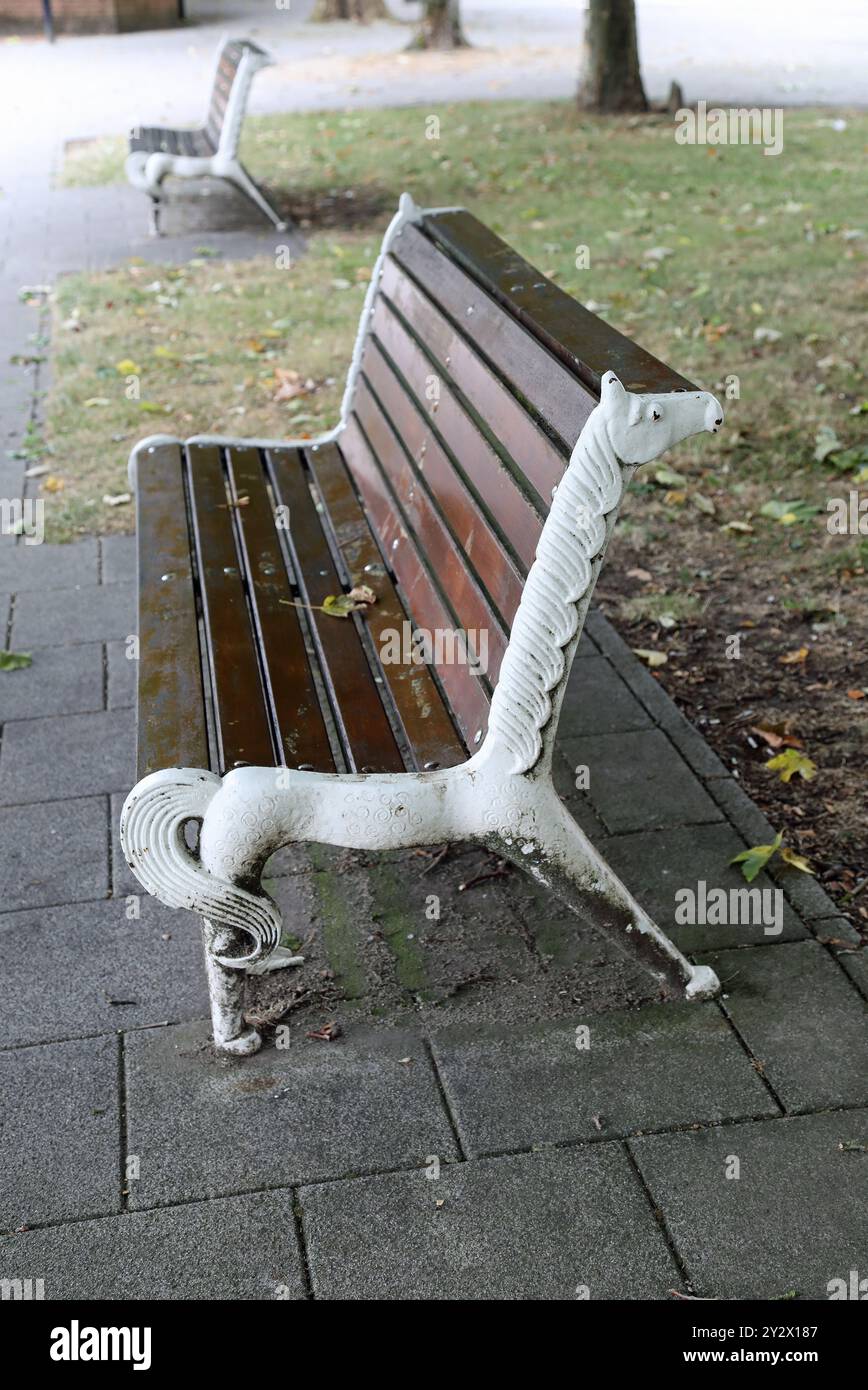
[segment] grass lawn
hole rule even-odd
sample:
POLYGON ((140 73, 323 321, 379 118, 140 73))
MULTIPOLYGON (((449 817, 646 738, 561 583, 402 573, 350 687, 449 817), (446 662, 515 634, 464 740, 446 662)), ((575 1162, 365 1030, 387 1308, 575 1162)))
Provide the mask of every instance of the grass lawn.
MULTIPOLYGON (((793 847, 814 858, 857 925, 868 915, 855 893, 865 857, 863 794, 866 620, 863 612, 868 536, 827 532, 827 500, 847 496, 868 478, 868 245, 868 113, 847 113, 843 131, 819 110, 785 112, 783 154, 767 158, 760 147, 677 146, 669 117, 600 120, 577 115, 569 104, 489 103, 443 107, 438 141, 426 139, 426 109, 268 117, 247 121, 242 157, 306 229, 310 251, 288 269, 268 260, 228 265, 203 252, 180 270, 130 263, 111 273, 68 277, 56 289, 52 338, 53 385, 45 414, 52 488, 46 521, 51 539, 132 526, 132 508, 104 505, 102 496, 124 492, 128 447, 146 432, 305 436, 334 423, 360 306, 380 236, 402 188, 426 205, 464 203, 568 291, 705 388, 730 397, 722 436, 689 444, 665 461, 680 477, 650 475, 632 490, 600 594, 635 647, 656 649, 668 659, 657 673, 744 780, 793 847), (750 726, 799 738, 821 769, 816 779, 785 784, 764 767, 767 740, 750 726), (727 657, 726 638, 742 637, 742 658, 727 657), (577 268, 579 247, 588 247, 589 268, 577 268), (805 659, 780 662, 806 646, 805 659)), ((65 177, 80 184, 122 177, 123 143, 103 141, 74 150, 65 177)))

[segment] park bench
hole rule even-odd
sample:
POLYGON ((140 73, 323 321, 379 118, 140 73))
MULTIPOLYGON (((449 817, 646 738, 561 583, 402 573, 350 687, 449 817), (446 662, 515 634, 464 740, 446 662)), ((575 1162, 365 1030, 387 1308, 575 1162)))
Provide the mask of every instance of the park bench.
POLYGON ((205 124, 201 129, 179 130, 154 127, 137 127, 131 132, 126 167, 127 177, 132 184, 148 193, 152 201, 152 232, 159 232, 159 215, 163 181, 168 176, 187 178, 215 176, 233 183, 260 208, 279 230, 285 230, 285 224, 238 158, 238 145, 253 78, 258 70, 274 61, 265 51, 249 40, 224 38, 219 50, 212 92, 205 124))
POLYGON ((121 837, 127 862, 142 885, 169 906, 191 908, 203 917, 215 1043, 228 1052, 251 1053, 261 1040, 244 1021, 244 975, 298 961, 281 943, 281 915, 259 881, 264 862, 279 847, 304 840, 368 850, 475 840, 520 866, 584 916, 642 955, 666 996, 706 997, 719 987, 711 969, 688 962, 622 885, 566 810, 551 784, 553 746, 567 678, 624 487, 635 469, 687 436, 722 424, 720 405, 568 297, 465 210, 420 211, 405 194, 373 268, 337 429, 316 440, 281 442, 153 436, 133 450, 130 480, 137 490, 139 574, 138 782, 122 808, 121 837), (326 599, 367 584, 377 601, 343 619, 323 611, 326 599), (425 640, 413 659, 395 652, 394 634, 406 623, 427 638, 459 633, 462 642, 425 640), (192 848, 188 822, 199 822, 198 842, 192 848))

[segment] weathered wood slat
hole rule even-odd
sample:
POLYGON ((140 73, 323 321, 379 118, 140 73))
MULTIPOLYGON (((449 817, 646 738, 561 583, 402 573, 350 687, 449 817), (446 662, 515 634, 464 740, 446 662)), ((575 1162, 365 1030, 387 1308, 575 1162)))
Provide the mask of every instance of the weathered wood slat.
MULTIPOLYGON (((356 418, 352 417, 340 438, 340 447, 376 529, 383 551, 387 556, 416 625, 431 632, 451 630, 454 625, 452 616, 441 599, 430 573, 422 561, 402 522, 381 471, 356 418)), ((477 746, 486 728, 489 702, 481 681, 472 675, 466 665, 442 662, 434 664, 437 674, 466 743, 471 748, 477 746)))
POLYGON ((162 445, 139 459, 137 485, 138 575, 139 587, 138 743, 137 756, 139 778, 169 766, 209 767, 208 742, 198 632, 196 598, 192 571, 181 448, 176 445, 162 445))
POLYGON ((220 771, 225 772, 241 764, 273 765, 275 752, 234 532, 234 526, 219 448, 192 444, 187 449, 189 491, 203 610, 208 634, 208 656, 211 675, 220 771))
POLYGON ((597 399, 591 389, 576 378, 575 373, 544 345, 461 267, 420 230, 409 226, 397 240, 393 252, 395 260, 425 288, 427 294, 466 332, 472 334, 475 345, 510 386, 511 390, 530 406, 567 452, 571 450, 597 399))
POLYGON ((298 465, 297 451, 276 449, 268 454, 270 476, 277 500, 289 509, 289 544, 301 600, 311 607, 312 628, 333 713, 352 770, 401 771, 406 768, 362 645, 354 618, 338 619, 316 610, 329 595, 340 595, 342 588, 309 487, 307 475, 298 465))
MULTIPOLYGON (((368 584, 377 596, 377 600, 364 619, 377 653, 383 652, 396 631, 403 636, 404 624, 410 621, 396 590, 365 513, 355 493, 343 459, 336 444, 327 444, 305 451, 325 512, 326 520, 351 584, 368 584)), ((379 668, 394 703, 403 732, 419 769, 457 765, 467 756, 439 690, 426 665, 401 662, 386 662, 379 668)))
POLYGON ((374 336, 393 363, 399 364, 401 375, 461 469, 462 473, 526 569, 532 563, 543 520, 530 498, 523 492, 516 479, 460 404, 445 381, 439 382, 439 398, 427 399, 427 386, 434 368, 404 328, 386 300, 378 299, 372 319, 374 336))
POLYGON ((406 392, 375 342, 371 341, 365 352, 364 379, 369 382, 402 441, 428 485, 467 558, 477 574, 508 629, 520 600, 525 572, 500 540, 435 435, 429 419, 406 392))
MULTIPOLYGON (((334 759, 304 641, 301 616, 287 571, 276 525, 273 505, 267 489, 262 457, 257 449, 233 448, 227 451, 230 487, 238 504, 234 511, 240 549, 247 576, 248 597, 263 668, 265 691, 282 758, 288 767, 306 766, 318 771, 335 771, 334 759)), ((296 454, 296 467, 302 463, 296 454)))
MULTIPOLYGON (((567 455, 533 420, 526 409, 482 359, 472 342, 442 314, 435 304, 390 256, 386 258, 380 288, 432 354, 444 366, 445 372, 530 481, 545 502, 564 472, 567 455)), ((465 326, 471 333, 475 327, 471 318, 465 326)))
POLYGON ((457 210, 424 219, 424 231, 521 323, 597 395, 601 376, 608 369, 616 372, 627 389, 644 392, 694 390, 693 384, 589 311, 539 272, 470 213, 457 210))
POLYGON ((354 407, 357 416, 387 478, 413 542, 435 572, 438 584, 455 615, 458 629, 470 635, 484 631, 488 663, 487 675, 492 686, 496 681, 506 646, 505 632, 498 617, 476 583, 461 551, 432 504, 424 483, 410 466, 400 440, 389 423, 366 383, 362 380, 357 390, 354 407))

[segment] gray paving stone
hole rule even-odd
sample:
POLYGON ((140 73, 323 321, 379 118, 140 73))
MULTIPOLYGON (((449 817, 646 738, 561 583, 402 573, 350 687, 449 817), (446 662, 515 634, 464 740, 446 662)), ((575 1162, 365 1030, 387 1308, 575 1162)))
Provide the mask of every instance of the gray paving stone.
POLYGON ((123 639, 136 631, 135 587, 128 584, 111 584, 54 590, 49 601, 44 593, 33 591, 20 594, 16 602, 13 625, 13 641, 19 649, 40 646, 123 639))
POLYGON ((0 647, 5 648, 12 608, 12 597, 8 594, 0 594, 0 647))
POLYGON ((0 1190, 0 1228, 13 1231, 22 1225, 107 1214, 120 1209, 120 1171, 118 1091, 118 1043, 116 1038, 96 1038, 0 1052, 0 1169, 4 1174, 0 1190))
POLYGON ((101 572, 102 582, 106 584, 123 582, 132 583, 136 578, 136 538, 132 535, 110 535, 100 539, 101 557, 101 572))
POLYGON ((868 1113, 853 1111, 765 1121, 686 1134, 648 1136, 629 1143, 697 1293, 708 1298, 776 1300, 794 1293, 805 1299, 826 1300, 832 1279, 848 1280, 851 1268, 864 1272, 868 1230, 868 1185, 865 1181, 865 1152, 840 1150, 840 1143, 868 1141, 868 1113), (739 1179, 724 1176, 733 1156, 741 1163, 739 1179))
POLYGON ((135 706, 139 661, 127 657, 127 644, 123 642, 110 642, 106 644, 108 681, 107 685, 108 709, 131 708, 135 706))
POLYGON ((170 910, 144 894, 134 903, 119 898, 0 916, 4 968, 0 982, 5 1041, 14 1044, 208 1017, 208 1008, 199 920, 191 913, 170 910), (126 914, 139 911, 138 919, 126 914))
POLYGON ((699 882, 704 882, 707 889, 775 891, 775 884, 763 872, 748 886, 737 867, 729 862, 746 847, 740 836, 727 823, 721 823, 611 837, 596 846, 656 922, 682 950, 691 955, 694 951, 804 939, 808 933, 783 897, 764 900, 776 911, 779 903, 782 929, 779 935, 767 934, 763 925, 706 925, 675 924, 676 890, 688 888, 699 894, 699 882))
POLYGON ((590 769, 589 795, 595 809, 609 830, 616 833, 720 820, 723 816, 702 785, 661 731, 652 729, 565 739, 560 748, 573 767, 584 765, 590 769))
POLYGON ((813 925, 813 932, 821 943, 830 946, 837 955, 843 951, 848 952, 850 947, 861 947, 864 940, 851 924, 848 919, 842 916, 816 921, 813 925))
POLYGON ((655 1005, 634 1011, 601 1015, 589 1021, 589 1047, 578 1049, 575 1028, 586 1021, 578 1017, 571 1025, 544 1023, 527 1028, 451 1029, 433 1034, 432 1047, 468 1153, 479 1154, 549 1143, 623 1135, 643 1129, 779 1113, 716 1004, 684 1004, 655 1005))
MULTIPOLYGON (((96 539, 90 538, 79 542, 62 545, 30 545, 19 542, 14 548, 0 550, 0 587, 11 592, 43 591, 47 589, 74 589, 78 586, 88 586, 96 583, 98 575, 97 561, 98 555, 96 539)), ((44 598, 33 603, 46 603, 44 598)))
POLYGON ((443 1166, 438 1180, 428 1180, 423 1172, 395 1174, 304 1188, 299 1193, 315 1297, 332 1300, 574 1300, 578 1286, 585 1285, 592 1299, 663 1299, 680 1279, 640 1185, 620 1145, 608 1144, 581 1149, 515 1156, 443 1166))
POLYGON ((6 725, 0 759, 0 804, 15 804, 96 794, 129 788, 134 778, 134 714, 130 709, 23 721, 12 721, 6 725))
POLYGON ((725 1008, 787 1110, 798 1110, 868 1102, 868 1036, 864 1003, 837 965, 817 942, 785 944, 778 949, 718 953, 704 958, 715 967, 725 990, 725 1008))
POLYGON ((0 809, 0 912, 46 905, 104 898, 109 892, 108 861, 107 806, 105 798, 89 798, 0 809))
POLYGON ((123 897, 131 894, 145 894, 129 868, 123 855, 120 843, 119 828, 121 811, 130 787, 124 791, 112 794, 110 801, 109 828, 111 852, 112 890, 115 897, 123 897))
POLYGON ((864 997, 868 998, 868 951, 863 947, 860 951, 842 953, 837 956, 837 960, 848 976, 861 991, 864 997))
POLYGON ((3 675, 0 690, 0 707, 4 721, 101 710, 103 706, 103 652, 100 644, 90 643, 77 646, 33 648, 31 665, 3 675))
POLYGON ((45 1283, 45 1300, 294 1300, 306 1297, 289 1192, 272 1192, 188 1204, 170 1209, 126 1214, 27 1232, 0 1240, 0 1260, 5 1270, 38 1270, 45 1283))
POLYGON ((126 1047, 129 1150, 142 1156, 142 1175, 129 1199, 138 1208, 194 1198, 423 1163, 427 1154, 438 1153, 448 1160, 455 1156, 454 1141, 429 1062, 419 1038, 398 1032, 346 1033, 333 1043, 303 1042, 282 1050, 269 1046, 254 1057, 242 1060, 216 1058, 211 1051, 208 1025, 202 1023, 132 1034, 126 1047))
POLYGON ((590 656, 573 668, 559 723, 559 740, 577 736, 645 728, 651 726, 651 719, 610 663, 603 656, 590 656))

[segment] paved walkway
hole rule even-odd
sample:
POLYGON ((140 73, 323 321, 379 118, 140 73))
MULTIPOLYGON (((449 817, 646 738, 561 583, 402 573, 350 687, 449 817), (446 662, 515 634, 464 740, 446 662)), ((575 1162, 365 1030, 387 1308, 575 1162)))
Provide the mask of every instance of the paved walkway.
MULTIPOLYGON (((694 960, 712 962, 726 986, 720 1002, 659 1006, 638 969, 515 875, 460 890, 485 865, 457 852, 438 865, 406 852, 377 860, 313 849, 276 856, 268 880, 292 927, 308 939, 303 970, 266 983, 255 1007, 275 1013, 280 990, 309 989, 308 1003, 289 1012, 289 1045, 234 1063, 211 1053, 197 922, 140 896, 117 851, 118 808, 133 779, 133 669, 123 645, 135 626, 133 541, 94 538, 66 547, 30 546, 0 537, 0 624, 7 647, 33 651, 33 667, 0 677, 0 932, 2 944, 0 1084, 0 1276, 44 1278, 47 1298, 574 1298, 666 1299, 672 1289, 719 1297, 826 1298, 828 1282, 864 1265, 868 1219, 864 1180, 868 1103, 864 1010, 868 972, 852 931, 814 880, 790 871, 755 882, 786 894, 780 934, 747 927, 673 924, 677 888, 742 885, 728 861, 744 846, 772 839, 773 830, 604 619, 593 616, 565 711, 557 779, 572 810, 637 896, 694 960), (335 1018, 343 1031, 331 1044, 306 1035, 335 1018), (590 766, 590 793, 575 791, 573 768, 590 766), (439 921, 424 914, 430 894, 440 897, 439 921), (589 1027, 589 1048, 576 1047, 578 1025, 589 1027)), ((5 265, 2 361, 39 327, 38 309, 18 303, 17 286, 48 281, 65 268, 108 263, 116 252, 188 255, 182 239, 138 243, 142 200, 114 189, 74 196, 49 192, 46 162, 19 168, 2 208, 5 265)), ((4 368, 0 397, 2 435, 17 442, 45 384, 22 369, 4 368)), ((220 249, 251 255, 274 236, 241 218, 220 249)), ((0 461, 0 497, 16 495, 24 463, 0 461)))

